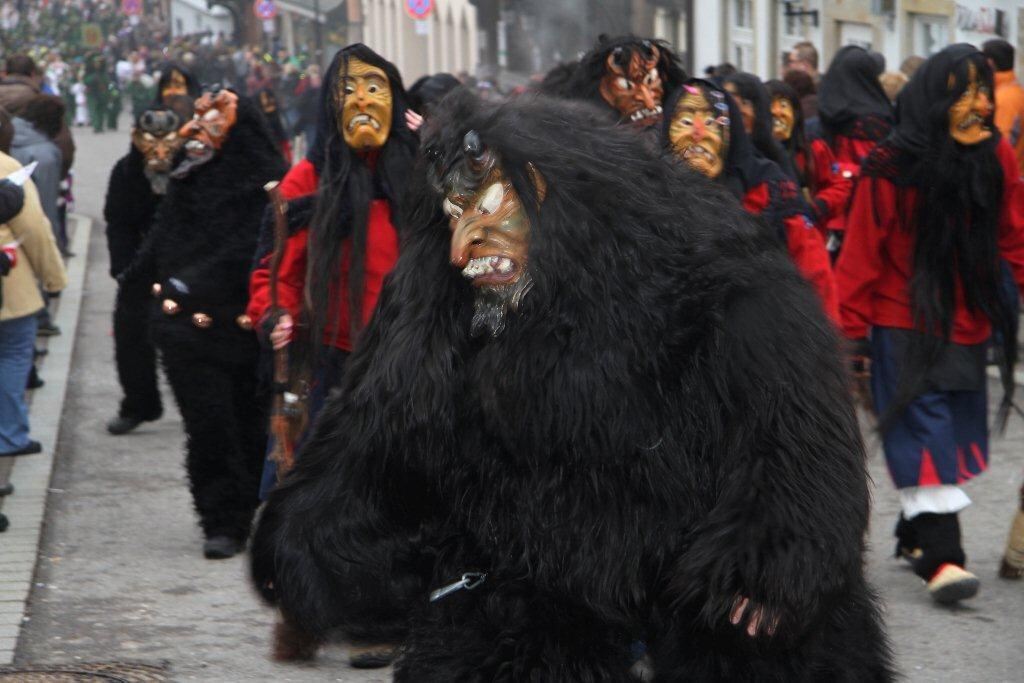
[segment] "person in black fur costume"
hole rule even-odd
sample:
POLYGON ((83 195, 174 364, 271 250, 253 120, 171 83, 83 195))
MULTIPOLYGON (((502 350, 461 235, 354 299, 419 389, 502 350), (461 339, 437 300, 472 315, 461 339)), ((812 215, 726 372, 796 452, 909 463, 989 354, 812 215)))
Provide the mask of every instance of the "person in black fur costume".
MULTIPOLYGON (((183 117, 164 105, 153 105, 139 116, 132 131, 130 151, 116 163, 109 180, 104 208, 111 276, 117 278, 133 260, 152 223, 158 204, 166 192, 173 160, 183 140, 177 134, 183 117)), ((157 420, 162 414, 162 404, 157 381, 156 351, 148 337, 148 322, 151 297, 149 283, 141 281, 119 283, 113 319, 115 355, 118 377, 124 394, 117 417, 108 422, 107 429, 111 434, 120 435, 130 432, 143 422, 157 420)), ((190 117, 192 102, 187 102, 190 117)))
POLYGON ((245 314, 248 274, 267 197, 263 185, 285 173, 284 163, 254 102, 227 90, 204 94, 196 103, 196 116, 178 132, 187 139, 184 157, 172 173, 173 178, 146 243, 124 279, 153 281, 162 301, 154 308, 150 332, 160 351, 164 369, 183 418, 187 437, 187 465, 193 499, 206 539, 203 554, 214 559, 232 556, 244 545, 258 500, 258 486, 266 435, 265 401, 257 395, 257 341, 245 314))
POLYGON ((873 595, 863 576, 862 552, 869 505, 864 453, 834 333, 811 290, 774 239, 726 191, 638 144, 635 135, 581 105, 540 99, 489 105, 458 91, 427 124, 408 205, 410 233, 339 391, 327 404, 289 475, 271 495, 253 537, 251 574, 262 594, 313 633, 339 627, 351 640, 403 641, 396 681, 629 681, 630 642, 646 641, 659 680, 807 680, 880 681, 892 679, 888 650, 873 595), (434 602, 427 597, 442 586, 450 590, 434 602))

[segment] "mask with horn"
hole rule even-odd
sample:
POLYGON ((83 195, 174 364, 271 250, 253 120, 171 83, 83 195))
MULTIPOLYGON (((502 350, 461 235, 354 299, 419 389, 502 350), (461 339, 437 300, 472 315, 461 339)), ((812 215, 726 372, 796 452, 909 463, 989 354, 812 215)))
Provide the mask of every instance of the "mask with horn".
MULTIPOLYGON (((531 226, 518 194, 503 169, 499 156, 485 145, 476 131, 469 131, 464 138, 461 153, 445 168, 433 167, 432 178, 435 188, 444 195, 442 206, 448 218, 451 232, 450 261, 474 287, 474 314, 471 331, 474 336, 486 332, 496 337, 504 328, 508 314, 516 310, 532 285, 528 270, 528 258, 531 226)), ((530 165, 530 175, 540 191, 542 182, 535 169, 530 165)))

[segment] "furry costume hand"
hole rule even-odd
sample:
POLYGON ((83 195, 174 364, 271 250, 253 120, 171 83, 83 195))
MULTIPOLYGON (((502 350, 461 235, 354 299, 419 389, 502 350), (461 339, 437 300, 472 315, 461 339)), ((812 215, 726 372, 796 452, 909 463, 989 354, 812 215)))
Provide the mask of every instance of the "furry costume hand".
POLYGON ((868 503, 860 441, 848 404, 838 399, 826 413, 812 405, 813 397, 795 393, 789 388, 817 383, 823 396, 843 397, 846 381, 834 355, 807 349, 783 357, 776 353, 781 339, 801 328, 814 345, 836 344, 824 321, 809 321, 773 299, 768 291, 750 291, 732 306, 723 331, 721 357, 728 359, 725 404, 730 406, 722 452, 730 454, 720 463, 717 502, 678 561, 672 583, 680 609, 697 611, 702 622, 719 631, 735 626, 779 642, 794 642, 828 616, 830 606, 856 579, 861 534, 866 526, 868 503), (858 482, 857 486, 840 489, 838 481, 858 482))

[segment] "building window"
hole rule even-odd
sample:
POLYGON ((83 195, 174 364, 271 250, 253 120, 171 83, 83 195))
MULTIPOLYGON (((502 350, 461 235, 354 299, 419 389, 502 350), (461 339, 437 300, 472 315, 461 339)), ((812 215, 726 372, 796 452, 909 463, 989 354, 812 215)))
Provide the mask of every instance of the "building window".
MULTIPOLYGON (((792 15, 786 16, 786 3, 781 0, 775 0, 776 24, 778 32, 775 40, 779 50, 779 59, 777 63, 781 69, 778 73, 784 73, 787 68, 789 54, 796 43, 806 40, 806 18, 792 15)), ((798 8, 795 4, 793 9, 803 9, 810 4, 805 0, 798 8)))
POLYGON ((727 24, 729 32, 728 49, 726 59, 731 62, 739 71, 754 71, 754 57, 753 4, 752 0, 733 0, 725 7, 728 7, 729 15, 727 24))
POLYGON ((733 47, 733 65, 740 71, 746 71, 748 72, 753 70, 753 46, 748 43, 734 42, 733 47))
POLYGON ((732 0, 733 12, 733 25, 735 28, 752 29, 753 25, 753 0, 732 0))
POLYGON ((935 54, 949 44, 949 26, 947 17, 935 15, 914 15, 913 19, 914 43, 914 53, 926 57, 935 54))

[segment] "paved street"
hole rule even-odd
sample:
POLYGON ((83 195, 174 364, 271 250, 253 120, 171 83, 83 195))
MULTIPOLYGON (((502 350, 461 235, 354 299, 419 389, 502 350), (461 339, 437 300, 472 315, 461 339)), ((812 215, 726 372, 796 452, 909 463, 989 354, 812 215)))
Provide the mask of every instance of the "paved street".
MULTIPOLYGON (((75 258, 88 259, 79 320, 36 574, 15 656, 15 664, 127 661, 154 664, 167 663, 171 680, 232 681, 383 681, 389 672, 356 672, 347 667, 341 646, 328 647, 315 665, 281 666, 267 660, 272 615, 248 589, 245 558, 214 562, 201 558, 201 538, 184 480, 182 424, 168 392, 165 418, 124 437, 110 437, 103 423, 115 414, 119 393, 113 367, 110 323, 115 283, 107 275, 108 263, 101 212, 108 170, 129 145, 126 131, 99 135, 77 128, 76 211, 94 219, 88 250, 75 258)), ((870 469, 876 484, 869 562, 871 578, 884 599, 885 615, 900 669, 908 681, 1020 681, 1024 665, 1024 582, 1010 583, 995 578, 1024 467, 1024 420, 1017 418, 1006 438, 996 442, 991 472, 965 488, 976 504, 962 515, 969 565, 983 580, 981 595, 960 608, 942 609, 933 605, 915 575, 891 558, 891 532, 898 504, 876 446, 872 446, 870 469)), ((6 550, 0 534, 0 557, 6 550)))

